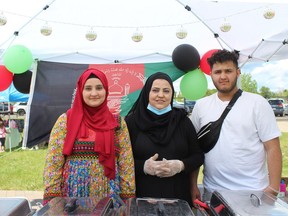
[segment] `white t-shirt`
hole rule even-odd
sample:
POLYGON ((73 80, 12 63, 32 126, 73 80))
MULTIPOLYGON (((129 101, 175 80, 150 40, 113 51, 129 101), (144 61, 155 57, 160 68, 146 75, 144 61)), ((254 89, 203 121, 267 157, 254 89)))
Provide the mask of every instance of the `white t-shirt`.
MULTIPOLYGON (((219 138, 214 148, 205 155, 204 170, 204 179, 203 184, 205 188, 211 191, 224 189, 233 190, 262 190, 268 186, 269 182, 266 164, 266 154, 263 142, 270 140, 281 135, 281 133, 277 125, 273 111, 266 99, 259 95, 246 92, 242 92, 242 94, 238 99, 224 120, 219 138)), ((193 110, 191 117, 192 122, 197 132, 208 122, 217 120, 223 112, 229 101, 224 102, 219 99, 217 93, 212 95, 198 100, 193 110)))

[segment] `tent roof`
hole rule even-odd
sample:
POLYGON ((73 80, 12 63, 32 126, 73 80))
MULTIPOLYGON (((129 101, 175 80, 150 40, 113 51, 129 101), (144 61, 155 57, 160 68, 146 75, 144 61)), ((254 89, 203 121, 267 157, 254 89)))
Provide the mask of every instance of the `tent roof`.
POLYGON ((196 48, 201 55, 212 49, 221 48, 240 51, 240 60, 243 64, 248 61, 269 61, 287 59, 288 55, 288 48, 286 44, 288 35, 288 27, 286 23, 288 19, 288 2, 284 0, 240 1, 241 0, 219 1, 169 0, 85 0, 81 1, 61 0, 28 0, 24 1, 10 0, 2 3, 1 7, 3 14, 7 19, 6 25, 0 27, 0 47, 1 57, 9 46, 16 44, 22 44, 31 50, 35 59, 51 61, 82 63, 110 63, 116 60, 127 63, 165 61, 170 60, 174 49, 181 44, 190 44, 196 48), (50 36, 43 36, 39 31, 46 21, 51 26, 53 31, 50 36), (97 39, 89 42, 85 37, 86 31, 92 27, 97 34, 97 39), (131 36, 137 29, 143 33, 143 39, 140 43, 132 41, 131 36), (176 32, 181 26, 187 30, 188 36, 184 39, 176 38, 176 32), (275 10, 275 17, 271 19, 265 19, 262 13, 269 8, 275 10), (219 27, 225 20, 233 26, 229 32, 222 32, 219 27), (191 11, 186 10, 184 6, 189 6, 191 11), (13 35, 18 31, 18 36, 13 35), (49 6, 46 10, 44 6, 49 6))

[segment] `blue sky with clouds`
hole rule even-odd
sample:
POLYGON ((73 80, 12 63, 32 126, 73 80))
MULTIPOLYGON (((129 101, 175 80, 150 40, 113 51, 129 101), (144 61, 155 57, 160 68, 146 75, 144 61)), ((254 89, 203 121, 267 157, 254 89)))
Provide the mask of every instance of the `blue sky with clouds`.
POLYGON ((252 77, 252 79, 256 81, 258 86, 258 90, 263 86, 270 88, 270 90, 274 92, 283 91, 284 89, 288 89, 288 60, 283 60, 279 61, 270 62, 262 63, 251 63, 247 64, 242 68, 241 69, 242 73, 250 73, 252 77))
MULTIPOLYGON (((263 86, 268 87, 273 92, 283 91, 284 89, 288 89, 288 60, 283 60, 279 61, 270 62, 258 63, 247 63, 241 68, 241 72, 244 73, 250 73, 252 77, 252 79, 256 81, 257 82, 258 90, 263 86)), ((208 83, 208 89, 213 89, 215 88, 211 80, 210 76, 206 76, 208 83)), ((174 82, 174 86, 176 91, 179 92, 181 78, 178 79, 178 80, 174 82)))

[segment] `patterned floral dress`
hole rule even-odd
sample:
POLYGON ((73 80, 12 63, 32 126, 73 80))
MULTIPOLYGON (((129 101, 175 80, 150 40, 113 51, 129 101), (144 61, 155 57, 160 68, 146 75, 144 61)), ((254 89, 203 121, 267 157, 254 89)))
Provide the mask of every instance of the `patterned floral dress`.
POLYGON ((50 137, 44 172, 44 195, 43 204, 45 204, 53 198, 56 197, 95 197, 99 198, 110 197, 114 199, 114 205, 119 206, 116 200, 119 200, 119 196, 124 201, 128 198, 135 197, 135 186, 134 163, 132 151, 130 142, 129 135, 125 121, 120 116, 119 119, 120 127, 115 130, 116 136, 115 140, 116 158, 115 162, 116 166, 116 178, 113 180, 109 180, 104 174, 103 166, 99 163, 97 153, 93 151, 95 136, 95 132, 89 130, 89 136, 88 138, 75 141, 72 154, 66 157, 62 154, 63 147, 66 134, 66 125, 67 117, 65 113, 59 117, 52 130, 50 137))

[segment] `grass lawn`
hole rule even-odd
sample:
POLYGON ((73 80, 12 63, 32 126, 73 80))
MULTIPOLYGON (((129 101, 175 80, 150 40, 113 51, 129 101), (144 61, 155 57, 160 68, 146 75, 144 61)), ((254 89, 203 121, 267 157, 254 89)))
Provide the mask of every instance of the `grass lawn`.
POLYGON ((282 176, 284 177, 288 177, 288 132, 284 133, 282 133, 282 137, 281 135, 280 139, 282 154, 283 163, 282 172, 282 176))
MULTIPOLYGON (((39 149, 37 150, 17 150, 9 152, 0 153, 0 190, 43 190, 43 181, 42 177, 43 175, 43 171, 47 149, 39 149)), ((288 177, 288 133, 281 133, 283 134, 280 138, 282 152, 283 158, 283 164, 282 177, 288 177)), ((200 171, 199 179, 199 183, 203 182, 202 181, 202 174, 200 171)))
POLYGON ((42 178, 43 174, 43 170, 47 149, 39 149, 37 150, 20 150, 9 152, 1 153, 0 156, 0 189, 3 190, 43 190, 43 180, 42 178))

